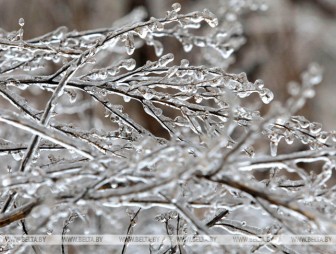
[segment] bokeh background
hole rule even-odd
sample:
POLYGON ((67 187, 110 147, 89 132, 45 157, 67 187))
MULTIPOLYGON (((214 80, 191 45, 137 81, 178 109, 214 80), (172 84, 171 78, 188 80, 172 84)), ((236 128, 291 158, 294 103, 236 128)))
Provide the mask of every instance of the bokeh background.
MULTIPOLYGON (((253 81, 258 78, 263 79, 266 85, 274 92, 276 100, 284 101, 288 97, 287 84, 291 81, 300 81, 300 73, 312 62, 318 62, 324 69, 324 80, 317 90, 316 97, 307 104, 300 112, 312 121, 322 122, 325 130, 336 129, 336 105, 335 101, 336 89, 336 41, 336 0, 267 0, 268 7, 267 11, 256 11, 246 12, 241 18, 247 40, 246 44, 235 54, 235 63, 228 69, 233 72, 247 72, 249 80, 253 81)), ((110 26, 117 20, 139 6, 143 6, 147 9, 149 16, 162 17, 174 2, 182 3, 182 12, 202 9, 206 6, 216 14, 216 0, 184 0, 180 1, 162 0, 56 0, 49 1, 43 0, 0 0, 0 27, 8 31, 18 30, 18 21, 22 16, 25 20, 24 38, 29 39, 51 31, 60 26, 66 26, 71 30, 84 30, 110 26)), ((156 58, 152 48, 144 48, 141 50, 137 50, 134 56, 139 63, 156 58)), ((172 41, 166 44, 165 51, 175 53, 182 58, 186 56, 178 42, 172 41)), ((187 58, 191 59, 197 53, 197 49, 193 49, 187 58)), ((157 131, 157 126, 150 123, 147 128, 157 131)), ((240 2, 244 0, 220 0, 240 2)), ((142 114, 145 121, 146 115, 142 114)))

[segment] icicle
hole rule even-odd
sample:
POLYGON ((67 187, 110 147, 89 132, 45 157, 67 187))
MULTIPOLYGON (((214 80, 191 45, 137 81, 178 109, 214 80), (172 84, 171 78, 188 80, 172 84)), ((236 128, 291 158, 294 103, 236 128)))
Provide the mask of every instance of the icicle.
POLYGON ((155 52, 156 56, 161 56, 163 52, 163 46, 161 42, 157 40, 153 40, 152 44, 154 47, 155 52))
POLYGON ((276 156, 277 154, 278 142, 276 141, 271 141, 270 144, 270 148, 271 156, 276 156))
POLYGON ((126 51, 128 55, 132 55, 134 52, 135 48, 135 44, 133 35, 130 31, 129 33, 125 34, 123 40, 125 43, 126 51))

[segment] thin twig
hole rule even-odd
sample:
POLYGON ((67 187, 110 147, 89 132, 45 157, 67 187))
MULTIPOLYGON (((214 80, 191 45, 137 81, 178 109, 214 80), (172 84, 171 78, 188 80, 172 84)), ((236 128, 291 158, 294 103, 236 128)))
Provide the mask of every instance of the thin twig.
POLYGON ((127 237, 125 239, 121 253, 121 254, 125 254, 126 252, 128 237, 128 236, 132 234, 130 232, 131 230, 134 226, 135 220, 136 220, 141 209, 140 207, 131 219, 127 230, 127 234, 126 232, 127 237))

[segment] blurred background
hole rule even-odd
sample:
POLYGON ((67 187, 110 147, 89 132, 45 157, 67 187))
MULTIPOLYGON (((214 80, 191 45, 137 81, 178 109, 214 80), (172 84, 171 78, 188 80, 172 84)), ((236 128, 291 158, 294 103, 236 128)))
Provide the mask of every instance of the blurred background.
MULTIPOLYGON (((247 39, 245 44, 235 55, 235 62, 230 66, 229 71, 237 73, 243 71, 247 73, 250 81, 257 79, 263 79, 266 85, 274 92, 276 100, 284 101, 288 97, 287 88, 288 81, 300 81, 300 75, 312 61, 318 63, 324 68, 324 79, 322 84, 318 86, 315 98, 308 103, 301 113, 312 121, 322 122, 325 130, 336 129, 336 105, 335 101, 336 89, 336 77, 334 73, 336 69, 336 0, 271 0, 266 2, 269 8, 257 11, 251 10, 243 12, 240 21, 243 25, 244 33, 247 39)), ((25 20, 24 33, 24 39, 32 38, 51 31, 61 26, 66 26, 71 30, 84 30, 111 26, 117 20, 139 6, 144 6, 147 10, 149 16, 162 17, 175 1, 181 3, 183 12, 203 9, 205 7, 216 13, 217 2, 245 2, 250 0, 183 0, 179 1, 163 0, 57 0, 50 1, 40 0, 0 0, 0 27, 8 31, 18 30, 18 21, 22 16, 25 20)), ((148 59, 156 59, 153 49, 146 47, 141 50, 137 50, 134 56, 139 64, 144 63, 148 59)), ((182 58, 186 56, 178 42, 171 40, 166 46, 165 51, 174 53, 182 58)), ((197 49, 193 49, 187 58, 196 60, 197 49)), ((147 128, 156 129, 150 123, 147 128)))

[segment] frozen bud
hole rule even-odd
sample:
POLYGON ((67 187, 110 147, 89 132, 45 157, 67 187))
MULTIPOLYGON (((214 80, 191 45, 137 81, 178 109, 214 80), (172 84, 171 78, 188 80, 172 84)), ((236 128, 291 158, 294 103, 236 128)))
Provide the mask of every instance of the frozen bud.
POLYGON ((204 20, 210 25, 208 26, 215 27, 218 25, 218 20, 217 18, 213 13, 206 9, 204 9, 202 13, 203 15, 204 20))
POLYGON ((161 57, 158 62, 159 62, 159 65, 163 67, 167 65, 169 63, 174 60, 174 55, 172 53, 168 53, 170 54, 167 54, 161 57))

